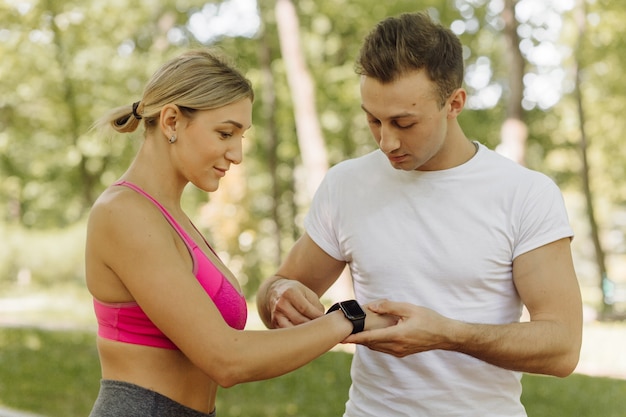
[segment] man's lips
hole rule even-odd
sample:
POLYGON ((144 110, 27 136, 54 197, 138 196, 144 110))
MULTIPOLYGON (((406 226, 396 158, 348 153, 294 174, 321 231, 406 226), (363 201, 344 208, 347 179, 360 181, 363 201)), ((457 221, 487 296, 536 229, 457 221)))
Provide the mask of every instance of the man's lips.
POLYGON ((395 163, 399 163, 404 161, 407 157, 406 153, 401 155, 387 155, 388 159, 392 162, 395 163))

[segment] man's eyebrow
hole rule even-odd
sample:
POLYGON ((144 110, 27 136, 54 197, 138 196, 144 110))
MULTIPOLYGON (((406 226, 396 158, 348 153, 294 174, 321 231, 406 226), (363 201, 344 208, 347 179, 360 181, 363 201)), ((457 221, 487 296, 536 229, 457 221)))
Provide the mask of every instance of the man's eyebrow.
MULTIPOLYGON (((407 112, 403 112, 396 115, 390 116, 389 119, 398 119, 408 117, 416 117, 417 115, 418 114, 407 112)), ((376 117, 364 107, 364 105, 361 105, 361 109, 369 115, 376 117)))

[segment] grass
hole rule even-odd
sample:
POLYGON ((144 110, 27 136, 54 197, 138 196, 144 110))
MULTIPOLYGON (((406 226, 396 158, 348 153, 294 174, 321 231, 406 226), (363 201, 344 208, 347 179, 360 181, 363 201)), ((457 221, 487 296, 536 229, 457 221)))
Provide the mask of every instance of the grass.
POLYGON ((524 375, 522 382, 524 390, 522 400, 526 408, 529 417, 624 417, 626 410, 626 380, 585 376, 583 375, 575 374, 563 379, 534 375, 524 375))
POLYGON ((0 328, 0 405, 42 414, 51 417, 87 416, 99 389, 99 377, 100 371, 93 333, 69 331, 48 331, 30 328, 0 328))
MULTIPOLYGON (((50 331, 32 328, 0 328, 0 405, 53 417, 84 417, 88 414, 98 391, 100 373, 93 332, 68 331, 50 331)), ((339 352, 331 352, 295 372, 272 380, 245 384, 219 391, 217 407, 220 417, 289 417, 322 417, 341 416, 350 382, 349 371, 351 354, 339 352)), ((626 396, 626 380, 573 375, 565 379, 528 375, 523 378, 524 392, 522 399, 530 417, 615 417, 624 415, 624 403, 626 396)))

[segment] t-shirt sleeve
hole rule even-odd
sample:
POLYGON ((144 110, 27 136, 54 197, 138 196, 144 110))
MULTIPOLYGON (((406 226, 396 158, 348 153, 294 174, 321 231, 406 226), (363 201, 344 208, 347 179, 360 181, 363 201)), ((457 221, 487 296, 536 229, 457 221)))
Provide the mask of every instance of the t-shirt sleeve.
POLYGON ((522 254, 547 244, 566 237, 573 238, 574 233, 570 225, 565 205, 561 191, 551 179, 542 174, 538 174, 538 181, 535 181, 533 186, 529 187, 527 193, 521 205, 518 239, 513 252, 513 259, 522 254))
POLYGON ((337 211, 340 204, 338 201, 333 201, 330 183, 332 183, 332 168, 322 182, 316 192, 312 201, 311 206, 304 220, 304 226, 307 233, 316 244, 329 255, 337 260, 344 261, 341 252, 333 219, 337 218, 332 213, 337 211))

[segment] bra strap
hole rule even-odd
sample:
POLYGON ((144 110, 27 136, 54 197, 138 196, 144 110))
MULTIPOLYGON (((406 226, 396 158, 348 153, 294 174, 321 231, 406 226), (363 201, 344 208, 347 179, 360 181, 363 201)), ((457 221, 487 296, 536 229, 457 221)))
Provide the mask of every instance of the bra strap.
POLYGON ((193 240, 167 210, 155 199, 152 196, 136 185, 127 181, 123 180, 115 183, 114 186, 124 186, 129 188, 133 190, 142 195, 152 202, 162 213, 166 218, 171 225, 179 234, 183 239, 188 247, 192 249, 198 246, 196 244, 193 240))

